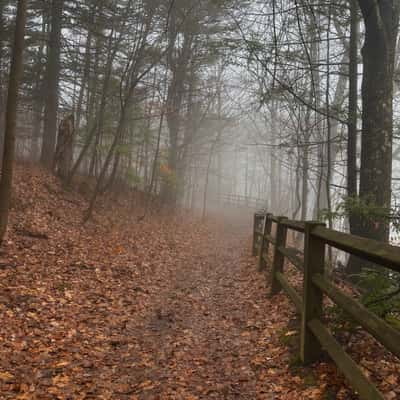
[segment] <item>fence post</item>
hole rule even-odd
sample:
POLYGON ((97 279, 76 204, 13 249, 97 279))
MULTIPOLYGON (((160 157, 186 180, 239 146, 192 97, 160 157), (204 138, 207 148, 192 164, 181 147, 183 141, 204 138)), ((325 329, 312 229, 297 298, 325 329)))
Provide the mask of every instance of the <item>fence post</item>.
POLYGON ((277 249, 282 246, 286 246, 287 232, 287 228, 281 224, 281 221, 288 219, 287 217, 278 217, 277 227, 276 234, 276 243, 274 251, 274 256, 271 273, 271 295, 274 295, 280 292, 282 288, 280 284, 276 278, 276 272, 282 272, 284 264, 285 257, 277 249))
POLYGON ((323 294, 321 290, 312 283, 312 276, 317 273, 324 274, 325 252, 325 242, 313 236, 312 233, 313 228, 320 225, 324 226, 326 225, 316 222, 306 222, 305 226, 304 249, 304 269, 303 292, 303 303, 302 314, 301 333, 300 356, 303 363, 306 364, 316 361, 320 356, 322 350, 319 342, 308 327, 308 323, 312 320, 321 318, 323 311, 323 294))
POLYGON ((271 218, 273 214, 267 213, 265 217, 264 224, 263 233, 259 254, 259 271, 263 271, 266 267, 266 263, 264 259, 264 251, 268 256, 269 246, 269 241, 265 239, 267 238, 264 236, 271 234, 272 222, 271 218))
POLYGON ((253 237, 252 250, 252 254, 253 256, 257 256, 257 239, 258 237, 257 232, 258 224, 259 214, 255 213, 254 215, 253 230, 253 237))

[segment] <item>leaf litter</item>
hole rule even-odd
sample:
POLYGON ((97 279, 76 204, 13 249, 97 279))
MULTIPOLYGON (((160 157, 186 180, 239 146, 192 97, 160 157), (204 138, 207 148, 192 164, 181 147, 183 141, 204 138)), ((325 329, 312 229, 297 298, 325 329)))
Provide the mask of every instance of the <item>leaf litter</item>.
MULTIPOLYGON (((159 213, 139 221, 140 210, 133 209, 127 198, 104 197, 92 221, 83 226, 80 221, 88 201, 78 193, 64 190, 55 178, 32 166, 18 166, 9 231, 0 255, 0 399, 116 399, 120 400, 169 399, 339 399, 355 398, 329 359, 307 368, 296 367, 293 350, 288 342, 297 338, 294 309, 283 294, 269 299, 266 277, 257 271, 256 260, 249 255, 250 232, 225 221, 210 220, 205 223, 184 212, 173 216, 159 213)), ((398 398, 398 375, 389 362, 386 381, 382 383, 388 399, 398 398)))

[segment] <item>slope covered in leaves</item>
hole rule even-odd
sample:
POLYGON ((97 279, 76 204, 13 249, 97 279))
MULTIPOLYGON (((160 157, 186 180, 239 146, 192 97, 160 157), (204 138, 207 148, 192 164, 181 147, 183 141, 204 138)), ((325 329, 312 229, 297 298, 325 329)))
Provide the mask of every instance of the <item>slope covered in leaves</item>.
POLYGON ((255 260, 249 256, 249 233, 225 223, 209 222, 205 224, 187 215, 169 216, 155 215, 141 221, 126 201, 104 200, 93 220, 83 227, 80 222, 86 205, 85 199, 76 193, 64 191, 54 178, 38 170, 19 167, 18 171, 9 233, 0 258, 0 399, 193 399, 321 399, 326 398, 351 399, 351 395, 331 363, 321 363, 309 369, 297 368, 289 343, 296 334, 293 309, 283 294, 269 300, 264 275, 256 272, 255 260))

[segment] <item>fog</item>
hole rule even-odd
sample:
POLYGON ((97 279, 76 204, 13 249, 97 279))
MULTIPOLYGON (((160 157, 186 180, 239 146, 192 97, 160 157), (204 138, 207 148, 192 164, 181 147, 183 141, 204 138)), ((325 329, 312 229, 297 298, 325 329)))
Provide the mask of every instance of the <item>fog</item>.
MULTIPOLYGON (((206 217, 209 212, 219 213, 229 204, 253 211, 259 209, 296 219, 321 219, 339 229, 348 230, 348 201, 360 190, 366 192, 361 197, 375 196, 379 207, 390 207, 393 218, 397 218, 398 172, 398 89, 399 53, 396 47, 392 79, 394 83, 393 134, 390 138, 393 154, 383 167, 373 164, 385 178, 372 189, 368 187, 369 177, 361 153, 373 152, 361 138, 366 122, 361 118, 362 102, 363 63, 360 57, 365 28, 357 13, 357 25, 351 25, 350 9, 340 5, 310 9, 305 3, 290 7, 291 2, 205 1, 130 1, 100 2, 59 0, 53 4, 38 4, 28 9, 23 74, 17 120, 16 156, 20 160, 39 163, 53 170, 70 186, 76 179, 86 181, 90 193, 90 214, 100 193, 119 189, 139 191, 149 197, 156 196, 166 207, 190 209, 206 217), (358 25, 357 39, 351 42, 351 30, 358 25), (355 68, 350 69, 349 61, 354 61, 355 68)), ((1 14, 5 29, 1 33, 1 100, 5 102, 15 5, 7 1, 2 3, 1 14)), ((387 160, 386 150, 382 150, 381 158, 387 160)))

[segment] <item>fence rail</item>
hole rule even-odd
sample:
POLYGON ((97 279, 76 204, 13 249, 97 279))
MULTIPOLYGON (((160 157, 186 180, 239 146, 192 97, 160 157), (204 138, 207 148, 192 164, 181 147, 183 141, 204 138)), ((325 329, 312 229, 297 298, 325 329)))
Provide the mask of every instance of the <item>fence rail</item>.
POLYGON ((253 197, 243 195, 231 194, 220 194, 218 198, 222 203, 226 203, 238 207, 242 207, 251 209, 254 211, 263 208, 265 204, 265 200, 253 197))
POLYGON ((384 266, 394 271, 400 272, 400 248, 326 228, 324 224, 317 222, 292 221, 284 217, 277 217, 267 213, 256 213, 254 216, 253 255, 259 257, 259 270, 265 270, 268 262, 269 247, 274 246, 270 275, 271 281, 271 294, 274 295, 283 290, 292 301, 301 317, 300 356, 305 365, 319 359, 324 348, 363 400, 385 399, 378 390, 367 378, 358 366, 335 339, 323 322, 323 299, 326 295, 339 307, 347 313, 384 346, 400 359, 400 332, 366 308, 328 280, 325 273, 325 254, 327 245, 359 257, 364 260, 384 266), (284 272, 285 259, 301 272, 303 277, 303 289, 301 294, 291 285, 284 272), (304 235, 304 250, 300 251, 287 245, 288 231, 294 231, 304 235))

